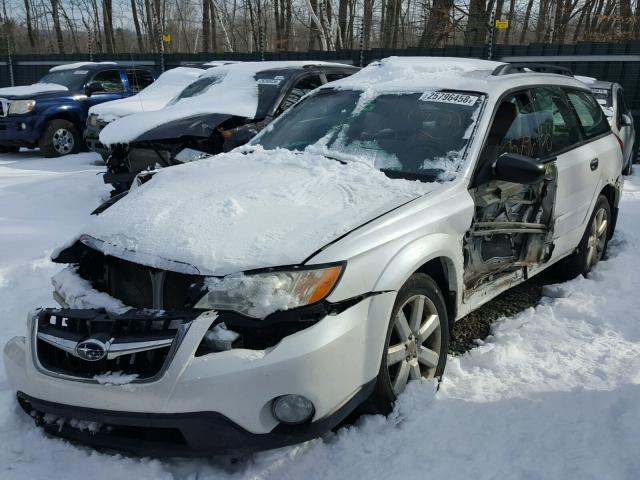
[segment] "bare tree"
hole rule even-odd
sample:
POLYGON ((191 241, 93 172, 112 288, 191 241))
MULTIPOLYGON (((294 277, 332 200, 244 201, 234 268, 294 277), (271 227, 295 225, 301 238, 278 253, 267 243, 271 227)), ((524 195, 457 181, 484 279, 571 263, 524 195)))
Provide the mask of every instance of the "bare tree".
POLYGON ((51 0, 51 11, 54 27, 56 38, 58 50, 59 53, 65 53, 64 43, 62 31, 60 23, 59 10, 59 0, 51 0))

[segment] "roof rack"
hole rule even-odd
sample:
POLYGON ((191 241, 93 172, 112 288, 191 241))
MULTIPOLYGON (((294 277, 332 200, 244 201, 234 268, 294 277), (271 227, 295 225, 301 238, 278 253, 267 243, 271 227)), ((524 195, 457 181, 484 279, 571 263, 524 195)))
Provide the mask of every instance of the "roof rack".
POLYGON ((493 76, 498 76, 517 73, 525 73, 528 71, 532 71, 538 73, 547 73, 558 74, 573 77, 573 73, 571 69, 561 66, 545 64, 527 63, 508 63, 499 66, 494 69, 492 73, 493 76))

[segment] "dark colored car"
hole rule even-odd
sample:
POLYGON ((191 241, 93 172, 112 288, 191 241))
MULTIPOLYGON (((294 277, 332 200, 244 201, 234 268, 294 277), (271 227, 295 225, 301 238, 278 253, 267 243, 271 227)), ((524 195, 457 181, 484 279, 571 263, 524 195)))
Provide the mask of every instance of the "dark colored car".
POLYGON ((100 134, 100 141, 111 148, 112 153, 107 162, 108 170, 104 177, 105 183, 113 184, 112 196, 128 191, 137 173, 196 160, 205 156, 228 150, 247 142, 262 129, 306 94, 326 83, 348 76, 356 72, 358 68, 346 65, 309 61, 291 62, 247 62, 219 67, 213 69, 189 85, 168 105, 160 111, 139 113, 118 119, 105 127, 100 134))
POLYGON ((27 86, 0 88, 0 151, 7 151, 17 152, 21 147, 34 148, 39 147, 44 157, 55 157, 79 152, 83 145, 82 133, 89 109, 93 105, 129 96, 136 93, 154 81, 155 76, 149 68, 125 66, 110 62, 95 63, 87 62, 62 65, 53 68, 35 84, 27 86))

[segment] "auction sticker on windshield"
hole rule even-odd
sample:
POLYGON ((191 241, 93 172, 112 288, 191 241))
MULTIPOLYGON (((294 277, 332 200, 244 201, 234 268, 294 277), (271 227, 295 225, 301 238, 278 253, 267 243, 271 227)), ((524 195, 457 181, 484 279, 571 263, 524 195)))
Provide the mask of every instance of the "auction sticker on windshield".
POLYGON ((472 95, 448 92, 436 91, 427 91, 420 98, 421 101, 456 104, 463 105, 474 105, 479 97, 472 95))

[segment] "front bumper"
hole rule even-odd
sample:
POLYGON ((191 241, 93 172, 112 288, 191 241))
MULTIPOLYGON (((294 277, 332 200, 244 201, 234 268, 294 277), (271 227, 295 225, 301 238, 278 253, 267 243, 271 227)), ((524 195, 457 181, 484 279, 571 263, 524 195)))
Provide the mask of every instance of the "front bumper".
POLYGON ((99 121, 96 125, 87 124, 84 131, 84 139, 88 149, 99 154, 106 159, 111 153, 110 148, 102 144, 99 140, 99 135, 101 131, 107 124, 106 122, 99 121))
POLYGON ((337 426, 361 403, 372 394, 376 380, 371 380, 332 414, 316 422, 299 425, 278 425, 270 433, 256 434, 248 431, 218 412, 197 412, 170 414, 135 413, 100 410, 57 404, 33 398, 21 392, 17 394, 19 405, 49 434, 99 449, 121 451, 136 455, 178 457, 200 456, 208 453, 223 454, 240 454, 282 447, 303 442, 320 436, 337 426), (84 422, 84 426, 80 428, 76 422, 84 422))
MULTIPOLYGON (((159 378, 149 382, 113 385, 62 378, 43 371, 32 353, 31 338, 15 337, 4 348, 4 362, 11 387, 20 392, 21 403, 30 405, 27 410, 69 418, 97 422, 111 426, 113 433, 101 432, 94 434, 56 425, 46 427, 51 433, 99 447, 134 451, 132 442, 120 443, 122 431, 135 432, 130 435, 134 440, 150 432, 151 443, 143 442, 141 453, 147 448, 162 454, 162 445, 156 445, 154 430, 143 432, 139 428, 172 429, 184 438, 180 452, 170 449, 173 455, 198 454, 203 452, 222 453, 232 450, 261 450, 304 441, 332 428, 369 394, 370 383, 377 375, 385 331, 376 327, 388 320, 395 294, 386 293, 365 299, 336 315, 330 315, 308 328, 286 337, 273 348, 262 351, 236 349, 200 356, 193 355, 216 314, 207 311, 193 321, 170 364, 159 378), (305 395, 315 405, 315 415, 310 423, 294 428, 281 426, 271 413, 272 399, 285 394, 305 395)), ((157 435, 161 439, 166 430, 157 435)))
POLYGON ((36 145, 41 134, 40 123, 35 115, 14 115, 12 116, 0 117, 0 145, 9 146, 28 147, 32 147, 36 145))

